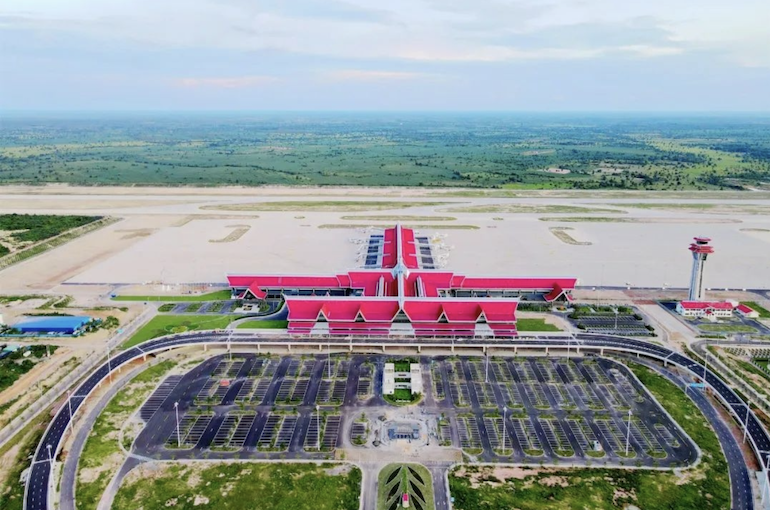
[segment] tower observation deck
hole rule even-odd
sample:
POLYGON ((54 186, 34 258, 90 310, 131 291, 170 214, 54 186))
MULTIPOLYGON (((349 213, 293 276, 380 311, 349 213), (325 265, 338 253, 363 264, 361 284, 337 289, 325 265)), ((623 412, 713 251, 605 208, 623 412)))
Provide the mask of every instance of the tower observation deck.
POLYGON ((693 258, 693 263, 691 275, 688 299, 690 301, 700 301, 704 299, 703 284, 703 271, 705 262, 709 254, 715 253, 713 248, 710 244, 711 238, 701 236, 694 238, 694 242, 690 244, 689 250, 691 251, 693 258))

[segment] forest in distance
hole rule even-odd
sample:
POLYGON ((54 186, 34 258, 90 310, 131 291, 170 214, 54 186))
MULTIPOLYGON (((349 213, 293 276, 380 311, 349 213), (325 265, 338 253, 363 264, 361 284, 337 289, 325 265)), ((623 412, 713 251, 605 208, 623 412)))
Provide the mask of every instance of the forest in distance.
POLYGON ((487 113, 286 113, 132 113, 4 115, 0 123, 0 184, 67 183, 77 185, 214 186, 305 185, 467 187, 525 189, 640 189, 659 190, 770 189, 770 115, 537 114, 487 113))

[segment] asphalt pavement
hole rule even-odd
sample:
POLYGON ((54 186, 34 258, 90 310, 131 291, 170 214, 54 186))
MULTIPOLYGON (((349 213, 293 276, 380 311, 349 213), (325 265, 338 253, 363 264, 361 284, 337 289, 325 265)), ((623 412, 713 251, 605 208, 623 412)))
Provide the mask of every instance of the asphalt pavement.
MULTIPOLYGON (((501 341, 486 339, 468 339, 463 341, 463 345, 483 346, 498 343, 507 349, 520 348, 560 348, 603 349, 652 357, 681 367, 696 375, 705 373, 705 381, 737 416, 745 414, 744 402, 712 371, 705 371, 702 365, 683 355, 663 347, 640 340, 606 335, 591 335, 581 334, 573 337, 518 338, 501 341)), ((228 333, 196 332, 151 340, 122 352, 94 371, 76 390, 71 400, 74 413, 79 408, 85 398, 109 375, 110 371, 146 354, 183 346, 207 344, 224 345, 228 343, 228 333)), ((25 510, 46 510, 50 507, 49 494, 49 483, 51 471, 51 461, 58 455, 70 417, 67 406, 62 406, 44 434, 34 456, 25 491, 24 506, 25 510)), ((451 345, 444 339, 359 338, 355 344, 368 344, 376 346, 398 346, 435 345, 447 348, 451 345)), ((764 430, 756 416, 751 413, 748 422, 748 434, 755 452, 763 459, 770 451, 770 435, 764 430)), ((286 338, 279 340, 283 343, 314 345, 329 344, 339 347, 346 347, 352 344, 352 338, 333 338, 322 341, 316 338, 286 338)), ((232 343, 238 345, 268 344, 267 340, 256 332, 233 334, 232 343)))

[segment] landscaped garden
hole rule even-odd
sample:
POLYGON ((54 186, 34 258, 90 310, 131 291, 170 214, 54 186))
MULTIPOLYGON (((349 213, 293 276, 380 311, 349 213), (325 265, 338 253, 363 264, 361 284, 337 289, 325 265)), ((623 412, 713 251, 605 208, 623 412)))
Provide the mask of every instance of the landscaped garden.
POLYGON ((404 494, 408 503, 408 507, 418 510, 434 510, 433 486, 431 475, 424 466, 417 464, 391 464, 384 467, 378 475, 378 501, 377 506, 378 510, 394 510, 398 508, 403 508, 404 494))

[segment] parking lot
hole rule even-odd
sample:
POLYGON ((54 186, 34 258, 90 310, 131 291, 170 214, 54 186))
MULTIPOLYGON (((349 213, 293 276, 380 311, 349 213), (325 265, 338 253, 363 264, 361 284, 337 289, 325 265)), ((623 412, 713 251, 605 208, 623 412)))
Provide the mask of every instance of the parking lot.
MULTIPOLYGON (((429 427, 440 446, 460 448, 480 462, 599 462, 610 464, 661 466, 682 465, 693 462, 697 456, 693 445, 624 366, 603 358, 421 358, 426 395, 416 407, 418 415, 437 418, 429 427)), ((333 356, 259 356, 252 354, 215 355, 181 377, 175 375, 163 381, 139 411, 147 424, 134 445, 137 453, 164 457, 257 458, 326 458, 338 447, 372 447, 372 426, 361 415, 377 416, 391 408, 380 395, 382 370, 387 357, 381 355, 333 356), (178 401, 179 426, 173 406, 178 401)))
POLYGON ((490 359, 471 358, 467 359, 434 360, 431 370, 434 395, 439 405, 446 402, 451 403, 460 445, 468 453, 488 462, 502 461, 549 462, 556 460, 568 462, 583 462, 588 459, 601 459, 610 463, 629 462, 644 465, 682 465, 696 460, 696 452, 690 441, 653 400, 643 387, 624 366, 604 358, 546 358, 490 359))

